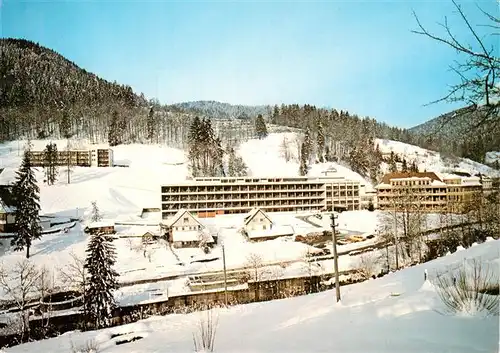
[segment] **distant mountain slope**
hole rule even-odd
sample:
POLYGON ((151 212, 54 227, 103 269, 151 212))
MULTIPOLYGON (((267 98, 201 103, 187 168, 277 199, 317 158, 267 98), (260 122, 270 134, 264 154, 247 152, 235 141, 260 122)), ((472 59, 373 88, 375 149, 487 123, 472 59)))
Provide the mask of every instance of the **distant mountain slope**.
POLYGON ((419 145, 430 148, 483 162, 486 154, 486 152, 500 150, 500 112, 496 110, 496 118, 493 114, 493 119, 496 123, 487 123, 483 124, 484 117, 482 108, 472 110, 469 106, 439 116, 424 123, 414 127, 409 130, 413 134, 419 136, 419 145))
POLYGON ((188 112, 196 113, 201 115, 216 118, 243 118, 241 119, 253 118, 259 114, 266 115, 270 115, 272 109, 270 106, 262 105, 257 106, 235 105, 214 101, 195 101, 191 102, 185 102, 173 104, 172 106, 188 112))
POLYGON ((173 145, 182 145, 186 137, 191 115, 163 106, 156 101, 149 101, 141 94, 135 94, 130 86, 107 81, 81 68, 55 51, 25 39, 1 38, 0 46, 0 141, 30 138, 60 138, 68 135, 97 142, 107 142, 110 130, 114 129, 113 134, 119 136, 119 143, 167 141, 173 145), (154 106, 154 111, 149 110, 154 106), (175 127, 176 133, 172 132, 175 127))

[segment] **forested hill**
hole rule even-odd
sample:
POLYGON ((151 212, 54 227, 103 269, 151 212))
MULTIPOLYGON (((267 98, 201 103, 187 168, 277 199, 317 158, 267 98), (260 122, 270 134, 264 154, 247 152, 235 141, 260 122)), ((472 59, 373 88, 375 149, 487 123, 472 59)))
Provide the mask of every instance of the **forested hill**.
POLYGON ((472 107, 466 107, 441 115, 422 124, 414 127, 409 130, 414 134, 420 136, 417 142, 423 147, 475 160, 483 163, 486 152, 491 151, 500 151, 500 109, 492 110, 488 110, 490 118, 486 119, 484 115, 485 106, 475 109, 472 107))
POLYGON ((130 118, 137 109, 146 106, 147 102, 143 96, 135 95, 130 86, 109 82, 81 68, 54 51, 26 39, 0 39, 0 140, 10 139, 28 135, 60 134, 59 128, 65 115, 69 118, 71 130, 75 133, 87 130, 90 123, 97 123, 97 128, 108 125, 113 111, 117 110, 121 114, 130 118), (90 121, 89 115, 99 117, 97 121, 90 121))
POLYGON ((182 110, 192 112, 204 116, 227 119, 228 118, 247 119, 255 117, 259 114, 266 116, 270 115, 272 108, 271 106, 263 105, 254 106, 240 105, 232 105, 227 103, 223 103, 215 101, 195 101, 191 102, 174 103, 173 107, 176 107, 182 110))

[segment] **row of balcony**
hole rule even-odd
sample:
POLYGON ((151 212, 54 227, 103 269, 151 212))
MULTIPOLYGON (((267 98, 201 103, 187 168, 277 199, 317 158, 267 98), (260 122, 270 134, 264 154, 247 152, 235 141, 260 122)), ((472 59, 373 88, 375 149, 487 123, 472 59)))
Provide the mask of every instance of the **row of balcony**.
POLYGON ((228 186, 212 185, 210 186, 190 186, 170 187, 162 186, 162 193, 174 194, 177 193, 190 193, 194 192, 203 193, 216 193, 239 192, 271 191, 284 191, 288 190, 293 191, 324 191, 323 185, 253 185, 241 186, 237 187, 233 186, 228 186))
POLYGON ((162 210, 178 210, 184 208, 193 211, 203 210, 205 211, 226 209, 233 208, 250 208, 257 207, 261 208, 272 207, 292 208, 303 207, 325 207, 325 202, 316 202, 313 200, 298 200, 294 203, 262 201, 232 202, 219 203, 215 202, 182 204, 176 203, 162 204, 162 210))
POLYGON ((274 193, 272 194, 226 194, 222 195, 218 194, 202 195, 162 195, 162 202, 171 202, 194 201, 200 201, 202 202, 215 200, 219 201, 246 200, 267 200, 274 199, 272 200, 288 199, 288 200, 309 198, 318 199, 326 199, 322 193, 297 193, 292 196, 285 193, 274 193))

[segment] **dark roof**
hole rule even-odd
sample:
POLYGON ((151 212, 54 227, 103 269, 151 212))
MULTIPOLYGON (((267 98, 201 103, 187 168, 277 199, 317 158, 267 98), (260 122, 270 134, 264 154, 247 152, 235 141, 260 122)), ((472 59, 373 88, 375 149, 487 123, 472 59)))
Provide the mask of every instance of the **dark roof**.
POLYGON ((6 206, 12 207, 16 205, 15 196, 13 192, 13 185, 0 185, 0 198, 6 206))
POLYGON ((382 182, 382 183, 386 184, 390 184, 390 180, 393 179, 411 178, 412 177, 425 178, 425 177, 438 181, 443 181, 433 172, 392 172, 394 173, 389 173, 384 175, 382 182))

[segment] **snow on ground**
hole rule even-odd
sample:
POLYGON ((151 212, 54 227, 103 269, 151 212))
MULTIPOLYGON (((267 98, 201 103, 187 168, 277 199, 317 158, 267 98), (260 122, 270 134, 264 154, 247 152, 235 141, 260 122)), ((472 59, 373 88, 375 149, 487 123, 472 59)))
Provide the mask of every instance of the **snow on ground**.
MULTIPOLYGON (((299 163, 297 143, 297 133, 290 132, 288 133, 272 133, 262 140, 254 139, 245 142, 240 145, 238 152, 242 157, 251 172, 251 175, 259 177, 274 176, 278 176, 294 177, 298 175, 299 167, 299 163), (291 158, 288 163, 284 157, 283 144, 284 139, 291 158)), ((348 179, 361 181, 364 184, 368 183, 361 175, 339 164, 333 162, 312 164, 308 176, 316 177, 319 176, 325 176, 324 172, 329 169, 334 168, 337 172, 333 174, 329 172, 328 176, 343 176, 348 179)))
MULTIPOLYGON (((113 147, 115 161, 130 167, 97 168, 73 167, 70 175, 71 183, 67 184, 66 168, 59 168, 59 179, 54 186, 43 185, 43 171, 40 167, 36 173, 40 185, 42 214, 50 214, 58 217, 81 218, 84 225, 88 220, 92 200, 96 201, 105 221, 116 221, 116 230, 121 237, 139 237, 147 231, 158 233, 159 213, 140 218, 142 208, 160 207, 160 184, 184 181, 189 174, 184 153, 178 149, 157 145, 130 144, 113 147)), ((221 248, 218 244, 207 256, 199 249, 171 249, 162 241, 142 248, 139 238, 120 238, 115 240, 117 251, 116 269, 121 275, 120 281, 124 282, 223 269, 221 248), (210 258, 214 261, 199 262, 210 258)), ((308 245, 295 242, 289 237, 252 244, 240 234, 239 230, 243 224, 243 215, 226 215, 201 220, 225 245, 228 269, 244 266, 249 255, 258 253, 264 263, 286 262, 303 259, 305 253, 312 250, 308 245)), ((247 164, 252 175, 296 176, 298 173, 296 133, 272 133, 267 138, 250 140, 239 146, 239 152, 247 164), (288 147, 293 158, 287 163, 281 153, 281 146, 285 137, 288 142, 288 147)), ((82 231, 82 226, 78 224, 67 233, 61 232, 45 236, 33 243, 32 259, 39 267, 44 265, 56 272, 70 262, 72 253, 84 258, 88 237, 82 231)), ((339 228, 344 232, 375 233, 380 212, 354 211, 341 213, 338 220, 339 228)), ((272 213, 271 217, 278 226, 292 227, 296 236, 330 229, 330 218, 325 215, 319 220, 313 216, 308 219, 320 221, 311 224, 295 217, 303 213, 272 213)), ((13 182, 20 162, 25 141, 0 144, 0 162, 5 169, 0 175, 0 184, 13 182)), ((336 168, 337 174, 363 181, 361 176, 335 163, 313 164, 309 175, 322 176, 322 172, 332 167, 336 168)), ((24 257, 22 252, 13 253, 9 249, 8 240, 4 240, 0 251, 2 263, 12 264, 24 257)), ((86 141, 71 141, 71 148, 87 149, 90 145, 86 141)), ((49 141, 33 140, 33 149, 42 150, 49 141)), ((54 141, 60 150, 64 150, 67 144, 66 140, 54 141)), ((341 247, 340 251, 358 246, 350 244, 341 247)), ((348 267, 351 262, 341 259, 341 266, 348 267)), ((173 281, 168 285, 174 288, 183 288, 173 281)), ((366 245, 376 240, 372 239, 359 245, 366 245)))
POLYGON ((491 152, 487 152, 485 156, 485 163, 492 164, 498 161, 500 162, 500 151, 489 151, 491 152))
MULTIPOLYGON (((483 315, 443 314, 444 307, 432 283, 424 280, 424 270, 428 270, 431 280, 435 275, 435 271, 462 265, 465 259, 478 258, 481 262, 493 264, 498 259, 500 240, 487 242, 433 261, 396 272, 382 278, 340 288, 343 301, 335 304, 335 291, 330 291, 287 299, 238 306, 217 310, 214 315, 218 315, 217 335, 215 341, 215 353, 292 352, 408 352, 413 353, 422 352, 487 353, 497 351, 499 346, 499 326, 498 317, 487 317, 483 315)), ((66 353, 71 350, 71 345, 78 346, 92 340, 98 344, 100 353, 125 352, 189 352, 193 350, 193 336, 196 332, 200 321, 207 314, 202 312, 154 317, 131 324, 96 331, 82 332, 70 332, 55 338, 25 344, 6 349, 7 353, 36 352, 66 353), (115 341, 140 335, 143 339, 117 346, 115 341), (125 334, 115 338, 110 337, 117 334, 125 334)))
POLYGON ((439 152, 429 150, 416 146, 396 141, 381 139, 375 139, 375 144, 379 146, 380 152, 389 154, 392 150, 397 155, 404 157, 409 163, 416 161, 420 171, 426 170, 430 172, 448 172, 452 170, 459 171, 463 171, 474 174, 479 173, 490 176, 500 176, 500 172, 480 163, 464 158, 455 158, 451 159, 443 157, 439 152))

